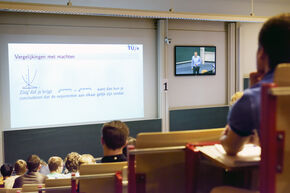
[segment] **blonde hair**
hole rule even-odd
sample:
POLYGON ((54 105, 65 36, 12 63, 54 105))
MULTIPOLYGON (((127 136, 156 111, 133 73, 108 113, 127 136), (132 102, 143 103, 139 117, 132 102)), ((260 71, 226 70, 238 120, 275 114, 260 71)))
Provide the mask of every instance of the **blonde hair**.
POLYGON ((128 141, 127 145, 131 145, 136 146, 136 138, 130 136, 128 137, 128 141))
POLYGON ((81 155, 81 156, 79 160, 79 166, 83 164, 91 164, 96 163, 95 160, 95 158, 90 154, 85 154, 81 155))
POLYGON ((243 96, 243 92, 239 92, 241 91, 237 92, 236 93, 232 95, 230 103, 230 105, 231 107, 234 103, 235 105, 235 101, 236 102, 243 96))
POLYGON ((27 164, 25 160, 20 159, 16 161, 14 165, 14 170, 15 168, 16 175, 24 175, 22 174, 26 173, 27 168, 27 164))
POLYGON ((63 161, 61 157, 55 156, 51 156, 53 157, 50 157, 48 161, 48 165, 50 172, 52 172, 56 171, 61 167, 63 166, 63 161))

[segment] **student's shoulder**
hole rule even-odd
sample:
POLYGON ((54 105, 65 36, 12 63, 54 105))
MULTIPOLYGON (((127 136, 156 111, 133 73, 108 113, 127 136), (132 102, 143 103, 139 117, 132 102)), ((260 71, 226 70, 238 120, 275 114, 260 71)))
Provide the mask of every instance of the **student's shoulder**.
POLYGON ((23 179, 23 175, 18 177, 17 177, 14 182, 13 188, 18 188, 22 187, 23 179))
POLYGON ((245 90, 243 96, 234 104, 230 110, 228 118, 228 123, 233 131, 240 136, 248 136, 252 134, 253 130, 256 126, 257 117, 257 113, 259 108, 260 96, 260 88, 253 88, 245 90))
POLYGON ((241 106, 241 107, 246 104, 249 105, 252 103, 255 103, 257 99, 260 99, 261 91, 261 87, 255 87, 247 89, 243 92, 243 96, 237 101, 237 106, 241 106))
POLYGON ((15 181, 21 181, 23 179, 23 175, 17 177, 16 176, 15 181))
POLYGON ((105 156, 101 159, 101 163, 117 162, 120 162, 127 161, 126 157, 122 154, 118 154, 120 155, 105 156))
POLYGON ((43 181, 49 178, 45 175, 38 172, 36 172, 35 175, 39 180, 40 178, 40 181, 43 181))
MULTIPOLYGON (((67 175, 65 174, 56 173, 52 174, 51 173, 45 176, 47 176, 47 179, 58 179, 67 178, 67 175)), ((71 177, 70 175, 69 177, 71 177)))

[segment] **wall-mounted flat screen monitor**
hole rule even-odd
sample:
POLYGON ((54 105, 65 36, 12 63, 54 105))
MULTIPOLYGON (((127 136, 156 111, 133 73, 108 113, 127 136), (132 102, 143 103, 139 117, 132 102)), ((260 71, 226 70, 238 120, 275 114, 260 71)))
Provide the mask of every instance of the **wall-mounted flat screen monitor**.
POLYGON ((216 46, 175 46, 175 76, 194 75, 215 75, 216 73, 216 46))

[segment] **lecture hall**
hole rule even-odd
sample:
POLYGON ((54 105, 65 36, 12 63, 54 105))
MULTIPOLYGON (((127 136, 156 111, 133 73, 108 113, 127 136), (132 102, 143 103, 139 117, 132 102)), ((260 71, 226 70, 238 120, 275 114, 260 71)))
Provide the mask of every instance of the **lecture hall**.
POLYGON ((240 1, 218 0, 135 0, 103 1, 81 0, 0 0, 0 193, 208 193, 290 193, 290 164, 290 140, 287 131, 290 121, 290 0, 256 0, 240 1))

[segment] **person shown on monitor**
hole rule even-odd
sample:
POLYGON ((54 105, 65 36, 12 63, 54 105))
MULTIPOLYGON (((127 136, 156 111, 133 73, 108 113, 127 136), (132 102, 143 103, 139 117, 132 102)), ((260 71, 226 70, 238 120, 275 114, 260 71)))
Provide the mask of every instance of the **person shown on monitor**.
POLYGON ((191 65, 193 72, 193 74, 199 74, 200 67, 201 63, 201 59, 199 55, 198 57, 198 54, 195 50, 194 55, 193 57, 192 55, 192 60, 191 65))
POLYGON ((104 156, 101 161, 101 163, 112 162, 120 162, 125 161, 127 160, 123 153, 123 149, 126 147, 128 139, 129 134, 129 130, 128 126, 124 123, 120 121, 111 121, 113 122, 106 123, 103 125, 102 132, 102 136, 101 141, 103 149, 104 155, 104 156))

